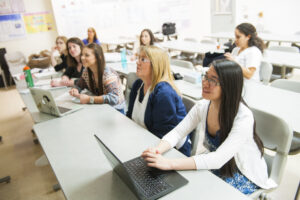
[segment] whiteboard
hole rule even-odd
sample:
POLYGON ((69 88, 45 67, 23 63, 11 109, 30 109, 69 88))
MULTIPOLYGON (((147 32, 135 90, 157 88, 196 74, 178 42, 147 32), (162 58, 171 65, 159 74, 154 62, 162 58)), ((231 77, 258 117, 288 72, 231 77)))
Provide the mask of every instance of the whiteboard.
POLYGON ((136 36, 143 28, 150 28, 153 32, 161 30, 161 27, 164 22, 175 22, 177 30, 189 28, 191 16, 190 12, 192 8, 191 0, 109 0, 51 0, 55 19, 59 36, 60 35, 64 35, 68 37, 78 37, 82 39, 87 37, 87 27, 94 27, 101 42, 101 38, 106 38, 118 36, 136 36))

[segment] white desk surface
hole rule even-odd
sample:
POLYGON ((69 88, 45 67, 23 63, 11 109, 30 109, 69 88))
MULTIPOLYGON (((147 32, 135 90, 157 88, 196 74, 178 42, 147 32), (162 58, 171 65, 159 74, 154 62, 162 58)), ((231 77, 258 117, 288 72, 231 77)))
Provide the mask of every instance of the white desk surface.
POLYGON ((101 38, 100 42, 104 44, 113 45, 120 45, 124 44, 133 43, 137 40, 133 38, 101 38))
POLYGON ((190 53, 195 53, 204 54, 208 52, 224 53, 224 48, 226 47, 222 47, 219 49, 217 49, 217 46, 208 44, 204 44, 199 42, 185 41, 178 40, 174 40, 172 41, 168 41, 160 43, 158 44, 164 48, 170 49, 177 50, 190 53))
POLYGON ((258 83, 247 81, 244 87, 244 98, 247 103, 250 107, 256 108, 273 114, 280 117, 285 120, 289 124, 290 124, 295 133, 300 133, 300 117, 299 113, 300 109, 300 94, 298 93, 285 90, 269 86, 266 86, 258 83))
POLYGON ((297 68, 300 69, 300 53, 285 52, 279 51, 270 50, 266 50, 264 51, 263 60, 275 65, 277 65, 287 67, 297 68))
MULTIPOLYGON (((136 199, 133 194, 113 171, 108 161, 102 152, 96 140, 93 135, 96 133, 101 135, 104 142, 123 162, 141 155, 143 150, 158 143, 159 139, 155 136, 144 129, 125 116, 108 105, 90 105, 90 106, 64 117, 52 120, 34 125, 34 129, 53 170, 57 178, 66 198, 74 200, 81 199, 136 199)), ((219 178, 206 170, 201 170, 197 171, 183 171, 178 172, 190 181, 187 185, 169 194, 161 199, 192 199, 196 197, 203 199, 247 199, 247 197, 219 178)), ((181 157, 184 155, 173 149, 165 155, 168 157, 181 157)))
MULTIPOLYGON (((262 40, 267 41, 283 42, 287 42, 294 43, 292 42, 299 43, 300 41, 300 35, 292 34, 288 35, 272 33, 258 33, 258 35, 262 40)), ((234 32, 219 32, 217 33, 213 33, 209 35, 205 36, 207 37, 221 39, 235 39, 234 32)))

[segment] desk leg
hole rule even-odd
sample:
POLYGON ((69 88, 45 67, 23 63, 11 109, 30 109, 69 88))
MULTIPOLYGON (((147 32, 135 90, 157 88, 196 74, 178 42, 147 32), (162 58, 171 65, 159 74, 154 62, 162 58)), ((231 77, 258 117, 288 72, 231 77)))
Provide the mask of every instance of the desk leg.
POLYGON ((55 184, 54 186, 53 184, 53 190, 56 191, 60 190, 61 188, 59 184, 55 184))
POLYGON ((281 68, 281 78, 284 79, 286 78, 286 68, 287 67, 283 66, 281 68))

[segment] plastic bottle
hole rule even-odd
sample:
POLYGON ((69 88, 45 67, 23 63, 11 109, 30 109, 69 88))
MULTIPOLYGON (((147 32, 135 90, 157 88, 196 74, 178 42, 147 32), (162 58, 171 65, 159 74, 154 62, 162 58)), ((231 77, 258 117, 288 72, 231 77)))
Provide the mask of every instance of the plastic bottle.
POLYGON ((30 67, 27 66, 26 65, 23 69, 25 77, 26 83, 27 83, 27 87, 34 87, 34 83, 31 73, 30 67))
POLYGON ((127 70, 127 61, 126 54, 126 50, 124 47, 121 51, 121 61, 123 70, 127 70))

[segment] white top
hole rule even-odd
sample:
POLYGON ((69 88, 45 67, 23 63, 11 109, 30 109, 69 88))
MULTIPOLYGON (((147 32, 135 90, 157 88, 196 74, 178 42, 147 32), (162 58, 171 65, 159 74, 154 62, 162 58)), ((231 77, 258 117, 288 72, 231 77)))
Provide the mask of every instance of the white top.
POLYGON ((146 129, 147 129, 144 122, 145 112, 147 105, 149 97, 150 92, 149 88, 147 91, 144 97, 142 102, 139 102, 140 90, 144 84, 142 84, 140 88, 138 90, 136 98, 134 104, 132 114, 132 120, 136 122, 138 124, 146 129))
POLYGON ((250 67, 255 67, 256 69, 256 70, 250 80, 254 80, 258 82, 260 81, 259 70, 260 72, 260 67, 262 59, 262 54, 260 50, 255 46, 253 46, 245 49, 241 52, 239 54, 240 49, 239 47, 235 47, 232 51, 232 54, 236 62, 238 63, 243 67, 249 68, 250 67))
MULTIPOLYGON (((239 109, 233 123, 233 126, 227 138, 218 148, 215 152, 203 153, 202 154, 193 156, 197 169, 219 169, 233 157, 239 170, 244 175, 258 186, 265 189, 276 187, 277 185, 274 181, 268 178, 267 165, 258 148, 253 138, 253 129, 254 119, 252 113, 244 104, 240 103, 239 109)), ((187 135, 200 123, 201 129, 200 128, 199 142, 197 146, 197 154, 205 151, 204 142, 207 112, 210 100, 201 100, 194 106, 188 114, 175 128, 161 139, 168 142, 173 147, 179 140, 187 135)))

